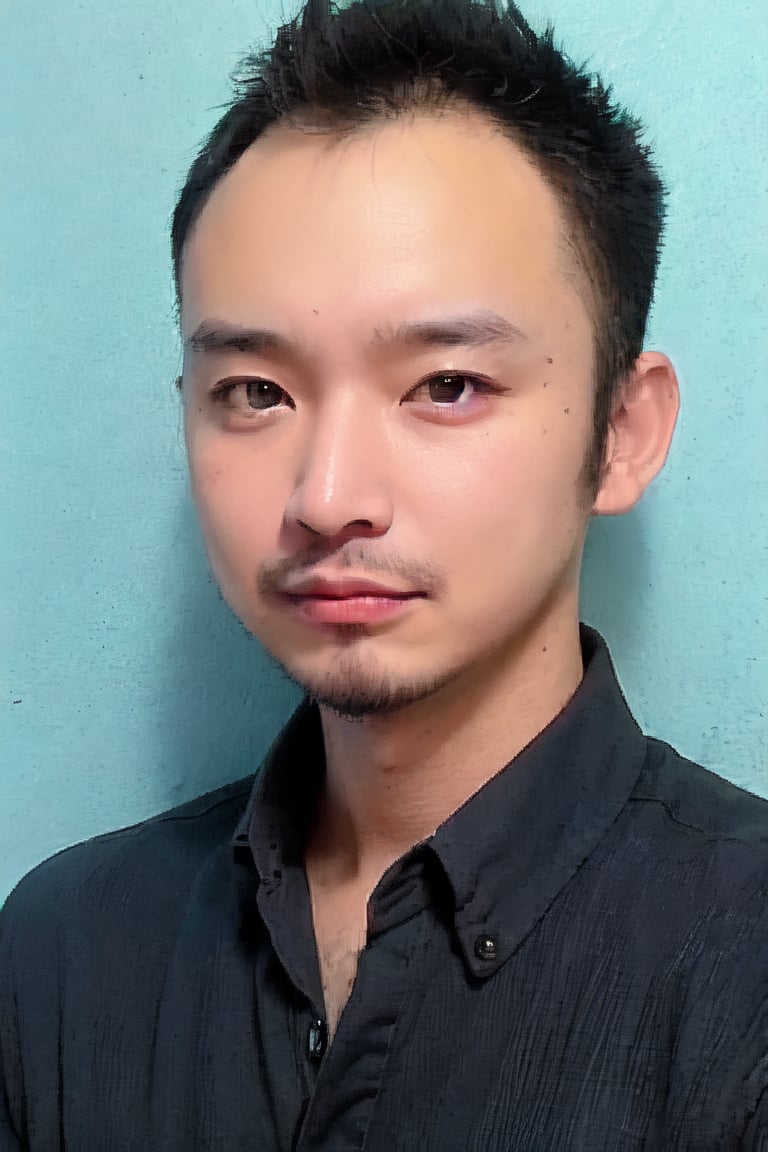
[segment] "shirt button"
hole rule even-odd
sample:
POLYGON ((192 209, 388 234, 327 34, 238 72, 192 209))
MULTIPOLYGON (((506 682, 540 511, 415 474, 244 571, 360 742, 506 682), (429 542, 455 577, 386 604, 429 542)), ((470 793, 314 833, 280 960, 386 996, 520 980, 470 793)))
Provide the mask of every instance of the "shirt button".
POLYGON ((307 1045, 309 1058, 314 1061, 319 1062, 322 1058, 326 1050, 327 1044, 327 1028, 325 1022, 320 1018, 314 1018, 310 1024, 308 1032, 308 1040, 307 1045))
POLYGON ((486 961, 491 961, 497 958, 497 941, 495 937, 488 935, 480 935, 475 942, 475 954, 478 959, 486 961))

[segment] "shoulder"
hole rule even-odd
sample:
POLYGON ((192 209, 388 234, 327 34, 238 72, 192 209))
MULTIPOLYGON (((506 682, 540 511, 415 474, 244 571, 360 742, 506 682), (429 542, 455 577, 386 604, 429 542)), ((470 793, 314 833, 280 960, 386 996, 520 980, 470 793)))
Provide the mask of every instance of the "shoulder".
POLYGON ((741 787, 699 764, 685 758, 666 742, 648 737, 646 763, 630 798, 637 805, 657 805, 664 809, 670 821, 683 830, 704 840, 737 842, 754 851, 756 857, 768 859, 768 800, 741 787))
POLYGON ((646 761, 628 802, 622 834, 634 880, 641 883, 658 916, 675 932, 684 931, 690 961, 698 956, 704 966, 719 965, 727 952, 734 970, 750 971, 752 979, 768 990, 768 982, 753 958, 768 947, 768 801, 738 786, 701 765, 683 757, 667 743, 648 738, 646 761))
POLYGON ((643 907, 641 938, 645 941, 657 931, 670 944, 655 983, 672 994, 675 1057, 669 1081, 668 1104, 671 1126, 690 1132, 691 1146, 704 1146, 713 1130, 742 1132, 766 1087, 766 1037, 768 1033, 768 801, 686 758, 662 741, 648 739, 646 763, 630 799, 633 862, 647 861, 635 874, 643 907))
POLYGON ((120 899, 148 884, 147 892, 158 892, 157 874, 164 875, 163 888, 184 886, 185 876, 194 876, 202 860, 221 844, 226 847, 247 802, 255 777, 250 776, 223 786, 135 824, 100 835, 61 850, 34 867, 18 881, 0 910, 0 936, 7 944, 10 937, 28 930, 44 933, 46 926, 73 924, 76 920, 96 916, 120 899))

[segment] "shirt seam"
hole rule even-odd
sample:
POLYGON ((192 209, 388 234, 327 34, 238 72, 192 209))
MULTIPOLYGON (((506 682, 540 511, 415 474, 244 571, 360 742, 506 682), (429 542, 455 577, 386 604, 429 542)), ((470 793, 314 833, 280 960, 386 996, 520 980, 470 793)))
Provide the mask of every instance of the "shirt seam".
POLYGON ((709 832, 701 826, 689 823, 679 818, 674 812, 667 801, 659 797, 634 795, 629 798, 629 803, 649 803, 656 804, 663 808, 673 823, 683 828, 700 834, 709 840, 738 843, 750 847, 757 847, 759 843, 764 843, 764 841, 758 842, 741 837, 709 832))
MULTIPOLYGON (((81 847, 86 844, 103 843, 131 835, 136 835, 153 825, 177 821, 190 821, 205 817, 219 807, 250 793, 246 787, 238 791, 232 792, 218 800, 213 801, 204 808, 199 808, 190 813, 168 811, 155 814, 126 827, 98 834, 83 841, 78 841, 61 849, 52 855, 50 859, 74 848, 81 847)), ((188 803, 193 804, 197 801, 193 799, 188 803)))

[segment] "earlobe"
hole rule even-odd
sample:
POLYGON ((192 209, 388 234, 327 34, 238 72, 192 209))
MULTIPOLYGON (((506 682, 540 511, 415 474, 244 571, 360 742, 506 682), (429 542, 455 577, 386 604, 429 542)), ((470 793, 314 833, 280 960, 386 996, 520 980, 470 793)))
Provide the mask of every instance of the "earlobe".
POLYGON ((666 355, 655 352, 644 352, 637 360, 631 373, 622 386, 614 406, 607 444, 604 473, 592 511, 594 515, 617 515, 630 511, 666 462, 680 405, 679 388, 673 365, 666 355))

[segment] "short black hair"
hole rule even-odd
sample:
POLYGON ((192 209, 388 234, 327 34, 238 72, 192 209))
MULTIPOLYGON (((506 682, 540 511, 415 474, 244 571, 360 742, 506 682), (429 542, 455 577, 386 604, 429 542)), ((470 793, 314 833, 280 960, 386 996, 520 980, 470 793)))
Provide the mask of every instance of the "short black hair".
POLYGON ((437 112, 457 107, 476 110, 524 151, 558 198, 592 303, 595 361, 594 438, 585 469, 585 486, 595 494, 602 474, 606 441, 615 395, 642 349, 657 269, 665 211, 665 191, 636 118, 612 102, 611 89, 556 48, 551 24, 537 36, 514 3, 486 0, 357 0, 341 9, 330 0, 308 0, 299 15, 279 27, 273 46, 245 58, 235 79, 234 99, 209 136, 191 167, 173 214, 172 253, 178 302, 184 244, 214 186, 270 125, 281 123, 311 131, 348 135, 376 121, 418 111, 437 112))

